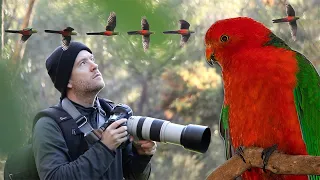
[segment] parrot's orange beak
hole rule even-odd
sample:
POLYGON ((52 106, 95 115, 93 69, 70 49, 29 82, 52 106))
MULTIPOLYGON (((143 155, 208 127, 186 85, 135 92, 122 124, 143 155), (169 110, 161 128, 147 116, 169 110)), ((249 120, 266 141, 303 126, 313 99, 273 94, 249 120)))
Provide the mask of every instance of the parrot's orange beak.
POLYGON ((206 61, 210 66, 214 66, 215 61, 214 56, 214 54, 211 48, 206 48, 206 61))

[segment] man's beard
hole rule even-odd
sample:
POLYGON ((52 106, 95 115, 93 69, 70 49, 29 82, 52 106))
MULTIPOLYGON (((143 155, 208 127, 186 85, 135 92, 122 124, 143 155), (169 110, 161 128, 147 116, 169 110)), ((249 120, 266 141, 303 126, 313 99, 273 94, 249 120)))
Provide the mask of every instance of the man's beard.
POLYGON ((79 80, 74 83, 73 87, 75 94, 82 96, 89 96, 96 95, 104 88, 105 84, 103 83, 92 83, 79 80))

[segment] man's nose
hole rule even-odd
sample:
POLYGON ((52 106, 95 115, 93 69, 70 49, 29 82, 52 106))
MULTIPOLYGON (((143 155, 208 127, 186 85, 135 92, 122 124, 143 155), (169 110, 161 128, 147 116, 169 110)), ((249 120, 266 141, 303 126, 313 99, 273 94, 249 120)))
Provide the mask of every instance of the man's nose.
POLYGON ((97 64, 94 62, 92 62, 91 67, 92 72, 93 71, 97 69, 98 69, 98 64, 97 64))

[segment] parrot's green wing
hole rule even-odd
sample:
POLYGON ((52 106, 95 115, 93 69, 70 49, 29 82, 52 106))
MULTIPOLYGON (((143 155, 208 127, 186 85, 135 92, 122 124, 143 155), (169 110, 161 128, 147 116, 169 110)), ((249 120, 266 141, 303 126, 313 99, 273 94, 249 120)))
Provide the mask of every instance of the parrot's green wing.
POLYGON ((297 52, 296 58, 298 62, 299 71, 297 75, 297 85, 294 91, 295 102, 301 126, 303 137, 307 147, 308 153, 311 155, 315 155, 319 156, 320 154, 320 93, 320 77, 315 69, 311 63, 307 60, 305 56, 297 52))
POLYGON ((232 154, 233 148, 231 144, 231 140, 230 137, 228 121, 229 117, 229 107, 228 105, 224 105, 222 108, 221 114, 220 117, 220 134, 222 137, 224 141, 225 149, 226 153, 225 151, 226 160, 227 159, 231 158, 232 154))
MULTIPOLYGON (((315 156, 320 156, 320 77, 314 67, 306 57, 301 54, 297 52, 296 57, 298 63, 299 71, 297 75, 297 85, 294 90, 294 94, 296 107, 298 115, 300 122, 302 133, 307 149, 308 154, 315 156)), ((320 180, 320 176, 310 176, 309 179, 312 180, 320 180)))
MULTIPOLYGON (((297 112, 300 123, 303 138, 305 142, 308 154, 315 156, 320 156, 320 77, 316 70, 309 60, 304 56, 298 52, 296 52, 296 58, 298 65, 298 72, 296 76, 297 78, 297 84, 294 90, 294 98, 297 112)), ((270 34, 270 42, 265 45, 272 45, 280 48, 284 48, 293 51, 289 46, 284 43, 285 42, 273 34, 270 34)), ((309 178, 312 180, 320 180, 320 176, 310 176, 309 178)))

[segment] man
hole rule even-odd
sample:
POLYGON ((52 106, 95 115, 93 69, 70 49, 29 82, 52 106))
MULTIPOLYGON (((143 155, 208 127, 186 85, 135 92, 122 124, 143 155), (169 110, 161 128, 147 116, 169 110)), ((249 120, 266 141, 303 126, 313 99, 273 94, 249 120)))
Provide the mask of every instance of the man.
MULTIPOLYGON (((105 129, 100 136, 101 138, 95 143, 89 145, 84 137, 80 140, 80 144, 75 142, 74 144, 66 141, 63 132, 56 121, 51 118, 46 116, 40 118, 35 125, 33 133, 33 148, 36 166, 40 179, 57 179, 74 180, 79 179, 83 180, 94 179, 108 180, 129 179, 148 179, 151 171, 150 159, 155 152, 157 146, 154 141, 145 141, 131 142, 124 149, 118 148, 121 143, 127 141, 127 126, 118 126, 127 120, 123 119, 114 122, 105 129), (70 153, 76 149, 80 149, 84 147, 83 143, 89 147, 75 157, 70 153)), ((101 108, 97 94, 104 88, 105 84, 97 65, 94 60, 94 56, 89 48, 80 42, 71 42, 68 49, 64 51, 62 47, 58 47, 46 60, 46 66, 49 75, 56 89, 60 91, 61 95, 60 106, 63 99, 67 98, 81 114, 86 117, 92 128, 97 129, 107 120, 108 113, 101 108)), ((79 133, 74 132, 75 136, 79 133)))

